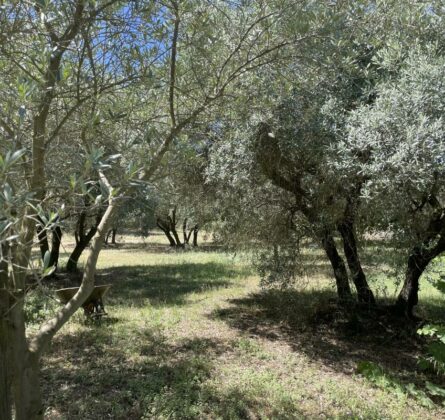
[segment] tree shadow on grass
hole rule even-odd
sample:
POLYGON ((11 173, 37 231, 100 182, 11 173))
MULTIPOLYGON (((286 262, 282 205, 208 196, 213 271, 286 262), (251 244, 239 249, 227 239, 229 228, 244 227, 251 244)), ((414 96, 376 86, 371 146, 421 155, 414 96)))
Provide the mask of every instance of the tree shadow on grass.
POLYGON ((137 251, 144 251, 148 253, 179 253, 190 252, 188 253, 197 252, 223 252, 224 248, 222 245, 214 243, 203 243, 200 245, 195 247, 188 244, 183 247, 182 246, 176 247, 169 245, 166 239, 166 243, 151 242, 147 240, 144 242, 118 242, 115 244, 103 244, 103 250, 116 250, 137 251))
POLYGON ((156 266, 123 266, 101 271, 99 277, 100 283, 113 284, 106 300, 114 304, 120 304, 132 306, 146 306, 148 300, 151 305, 182 305, 187 303, 187 295, 191 293, 203 293, 210 290, 227 287, 233 284, 234 278, 247 275, 250 271, 246 268, 230 268, 223 264, 209 262, 201 264, 193 263, 167 264, 156 266))
POLYGON ((417 326, 402 320, 394 325, 388 324, 388 315, 377 315, 372 311, 361 311, 358 315, 348 316, 336 305, 334 293, 329 291, 309 290, 298 291, 294 290, 271 290, 252 294, 244 298, 230 300, 231 307, 216 310, 210 316, 224 321, 232 327, 250 335, 287 343, 295 351, 307 355, 310 359, 320 362, 328 369, 345 374, 356 373, 357 364, 362 361, 370 361, 379 365, 394 378, 404 383, 413 382, 423 387, 425 379, 433 379, 437 384, 437 377, 432 373, 421 372, 417 362, 425 347, 425 340, 416 334, 417 326))
MULTIPOLYGON (((48 418, 81 419, 98 419, 179 418, 183 419, 204 418, 250 418, 249 413, 265 410, 255 397, 245 395, 233 389, 223 391, 211 383, 213 368, 218 358, 231 350, 230 345, 217 339, 196 337, 183 339, 176 343, 169 343, 167 338, 160 329, 146 327, 140 330, 131 332, 131 339, 111 334, 105 329, 95 328, 57 337, 42 370, 43 392, 48 418)), ((298 407, 290 407, 291 413, 298 413, 298 407)))

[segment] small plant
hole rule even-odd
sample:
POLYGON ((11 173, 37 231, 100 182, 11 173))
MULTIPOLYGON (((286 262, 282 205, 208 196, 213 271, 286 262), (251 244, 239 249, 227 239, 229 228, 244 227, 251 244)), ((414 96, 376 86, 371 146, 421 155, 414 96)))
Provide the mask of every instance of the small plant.
POLYGON ((42 286, 30 292, 27 296, 24 309, 25 319, 27 324, 38 324, 40 323, 54 313, 57 306, 55 300, 51 297, 50 293, 46 287, 42 286))
MULTIPOLYGON (((428 396, 426 392, 418 388, 412 382, 406 385, 393 378, 389 374, 385 372, 383 368, 377 364, 370 361, 362 361, 358 363, 357 372, 362 375, 371 382, 380 388, 390 390, 399 396, 409 395, 413 397, 422 405, 429 408, 434 408, 434 403, 428 396)), ((439 395, 431 392, 427 384, 426 386, 430 394, 435 395, 439 395)))
POLYGON ((428 354, 420 360, 420 366, 425 369, 431 368, 439 374, 445 374, 445 326, 439 325, 426 325, 417 331, 419 335, 428 336, 434 339, 428 346, 427 351, 428 354))

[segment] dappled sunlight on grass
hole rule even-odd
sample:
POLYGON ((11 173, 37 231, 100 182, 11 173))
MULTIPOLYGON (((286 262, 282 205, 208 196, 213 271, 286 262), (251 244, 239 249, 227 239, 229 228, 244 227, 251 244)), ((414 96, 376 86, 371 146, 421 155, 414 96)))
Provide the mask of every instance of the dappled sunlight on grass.
MULTIPOLYGON (((261 291, 257 277, 242 254, 236 256, 210 250, 174 250, 162 243, 150 248, 145 244, 141 247, 105 248, 99 260, 98 282, 113 284, 105 300, 107 315, 100 324, 86 323, 80 310, 57 336, 43 364, 43 383, 48 419, 70 419, 111 418, 115 419, 164 418, 345 418, 439 418, 445 415, 440 409, 427 410, 413 398, 377 388, 355 373, 358 360, 377 361, 400 380, 421 383, 423 376, 417 371, 416 358, 420 349, 412 338, 394 331, 394 337, 372 331, 367 334, 361 329, 366 316, 357 320, 344 318, 336 308, 334 288, 328 267, 317 250, 309 250, 306 260, 308 270, 295 289, 261 291)), ((442 304, 429 284, 422 288, 422 311, 439 316, 442 304)), ((380 287, 390 284, 388 279, 379 278, 380 287)))

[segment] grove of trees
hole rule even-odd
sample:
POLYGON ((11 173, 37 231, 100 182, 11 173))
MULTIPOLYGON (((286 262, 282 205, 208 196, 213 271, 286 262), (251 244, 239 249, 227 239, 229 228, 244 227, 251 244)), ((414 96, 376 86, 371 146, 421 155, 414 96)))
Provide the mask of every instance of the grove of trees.
POLYGON ((116 228, 116 220, 143 220, 149 226, 158 225, 173 246, 198 245, 198 231, 205 228, 228 247, 253 251, 264 284, 281 286, 298 282, 301 251, 308 242, 317 244, 328 259, 340 304, 349 311, 380 306, 362 259, 367 237, 378 237, 382 248, 398 254, 391 262, 403 279, 398 297, 388 309, 392 316, 414 320, 420 280, 431 261, 445 252, 445 140, 444 135, 445 89, 445 9, 441 1, 380 0, 376 1, 245 0, 164 0, 40 0, 3 2, 0 6, 0 201, 0 419, 37 420, 44 416, 39 374, 42 356, 54 337, 89 296, 93 288, 98 257, 110 230, 116 228), (76 271, 80 254, 87 253, 80 288, 74 297, 36 331, 28 331, 23 311, 28 292, 46 281, 56 270, 76 271), (64 268, 58 263, 60 240, 67 230, 74 233, 76 246, 64 268))

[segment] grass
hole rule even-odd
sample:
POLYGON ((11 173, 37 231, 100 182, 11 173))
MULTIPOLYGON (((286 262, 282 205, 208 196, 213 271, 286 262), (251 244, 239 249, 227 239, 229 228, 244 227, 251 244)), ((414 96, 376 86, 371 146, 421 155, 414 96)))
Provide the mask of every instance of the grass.
MULTIPOLYGON (((445 412, 438 403, 433 409, 423 406, 420 400, 406 393, 375 385, 356 372, 357 363, 365 360, 377 363, 398 381, 422 386, 426 375, 417 368, 417 358, 422 349, 421 343, 394 330, 394 337, 361 331, 350 321, 338 317, 338 326, 326 318, 332 313, 334 296, 328 269, 314 250, 308 260, 312 270, 305 286, 286 291, 263 291, 259 289, 257 277, 242 256, 233 256, 203 247, 197 251, 173 251, 162 243, 163 237, 154 237, 155 241, 145 244, 133 244, 126 238, 127 243, 105 249, 100 256, 98 282, 113 284, 105 303, 109 316, 101 325, 86 324, 80 310, 56 337, 42 364, 43 393, 49 419, 213 419, 376 418, 445 418, 445 412)), ((437 317, 444 303, 432 287, 426 286, 421 293, 421 313, 437 317)), ((30 316, 30 323, 54 309, 54 303, 42 304, 43 298, 35 297, 33 303, 39 307, 36 317, 30 316)), ((392 284, 376 279, 382 288, 390 289, 392 284)))

